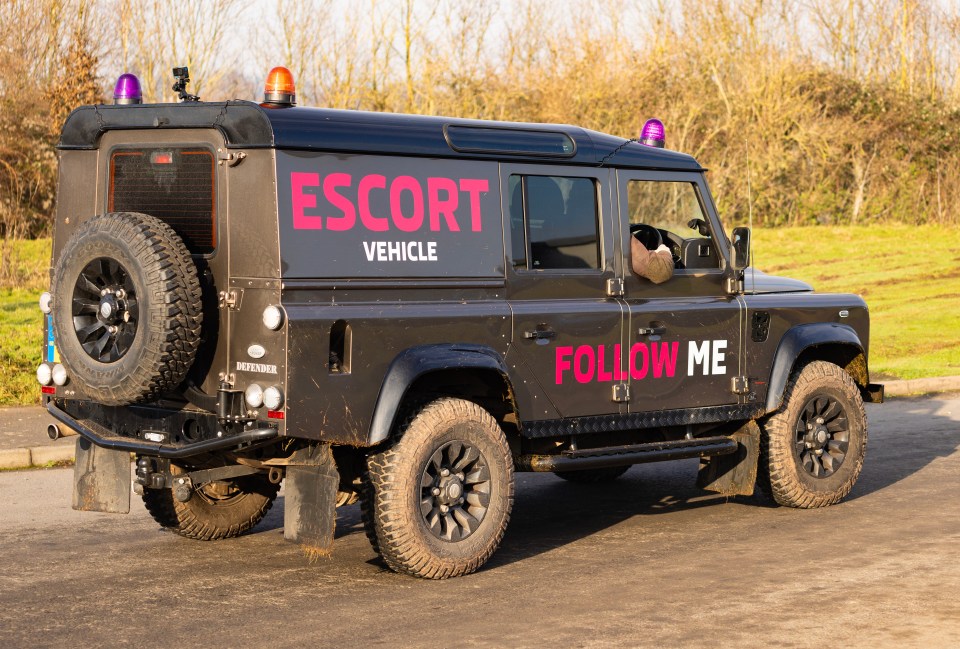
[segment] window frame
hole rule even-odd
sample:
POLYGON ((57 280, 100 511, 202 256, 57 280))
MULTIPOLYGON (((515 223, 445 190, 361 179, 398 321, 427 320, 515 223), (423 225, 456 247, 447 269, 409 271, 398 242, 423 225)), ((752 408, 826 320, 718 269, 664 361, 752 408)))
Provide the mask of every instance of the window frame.
MULTIPOLYGON (((674 275, 683 275, 694 276, 706 274, 726 274, 730 262, 728 258, 729 242, 727 234, 720 221, 703 172, 669 171, 657 171, 626 169, 618 169, 616 183, 620 217, 622 221, 622 232, 629 238, 630 214, 630 207, 628 203, 628 193, 629 183, 638 181, 645 182, 672 182, 692 185, 703 216, 711 233, 710 240, 719 261, 719 266, 712 268, 691 268, 675 269, 674 275)), ((623 242, 626 252, 627 262, 629 265, 629 240, 625 238, 623 242)), ((627 275, 631 274, 628 265, 627 275)))
POLYGON ((219 166, 217 162, 217 147, 209 141, 183 141, 178 139, 167 142, 162 140, 147 142, 140 141, 115 143, 108 147, 103 161, 105 166, 103 196, 103 213, 115 212, 113 202, 113 186, 114 158, 117 153, 130 152, 144 153, 150 150, 181 150, 185 149, 196 150, 203 150, 211 156, 212 164, 212 195, 213 247, 209 252, 199 253, 189 250, 190 256, 209 260, 215 258, 222 245, 223 232, 221 228, 222 214, 219 166))
POLYGON ((513 167, 505 175, 504 187, 505 191, 504 202, 507 209, 507 229, 510 239, 510 246, 505 248, 511 250, 511 257, 507 265, 517 273, 542 274, 602 274, 606 265, 606 247, 604 243, 605 223, 602 197, 603 185, 601 176, 590 173, 585 169, 553 169, 533 168, 521 169, 513 167), (531 177, 555 178, 590 181, 593 186, 596 263, 588 268, 566 267, 556 267, 536 268, 532 267, 532 243, 530 239, 530 218, 527 185, 527 180, 531 177), (517 231, 513 226, 511 179, 515 176, 519 178, 521 190, 522 226, 521 234, 524 253, 524 264, 519 266, 513 255, 517 244, 516 237, 517 231))

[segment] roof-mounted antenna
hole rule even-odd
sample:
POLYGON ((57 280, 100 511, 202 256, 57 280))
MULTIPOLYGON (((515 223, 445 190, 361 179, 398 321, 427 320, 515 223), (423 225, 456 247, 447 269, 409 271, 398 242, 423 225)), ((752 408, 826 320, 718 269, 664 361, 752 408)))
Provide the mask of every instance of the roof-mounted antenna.
POLYGON ((172 87, 173 91, 177 93, 181 102, 195 102, 199 101, 199 96, 190 94, 186 92, 186 87, 190 80, 189 75, 189 71, 187 66, 173 68, 173 75, 175 78, 175 83, 172 87))

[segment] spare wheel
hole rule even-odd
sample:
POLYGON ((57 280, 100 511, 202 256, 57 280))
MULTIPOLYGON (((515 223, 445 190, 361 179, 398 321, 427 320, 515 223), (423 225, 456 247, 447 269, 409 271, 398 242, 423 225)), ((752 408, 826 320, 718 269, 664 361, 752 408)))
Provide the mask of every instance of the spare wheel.
POLYGON ((200 339, 202 316, 201 292, 196 268, 181 238, 166 223, 152 216, 136 213, 112 213, 93 217, 78 228, 63 247, 55 269, 53 283, 53 325, 58 349, 69 376, 78 384, 83 395, 105 405, 123 405, 148 399, 176 387, 183 380, 195 358, 200 339))

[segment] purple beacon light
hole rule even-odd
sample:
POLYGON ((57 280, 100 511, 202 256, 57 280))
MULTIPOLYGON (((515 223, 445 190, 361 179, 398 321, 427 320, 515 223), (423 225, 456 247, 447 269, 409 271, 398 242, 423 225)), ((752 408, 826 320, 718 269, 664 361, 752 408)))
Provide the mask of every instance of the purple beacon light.
POLYGON ((124 73, 118 79, 115 87, 114 96, 114 104, 119 105, 130 105, 142 103, 142 96, 140 83, 138 79, 134 74, 128 73, 124 73))
POLYGON ((642 129, 640 139, 640 143, 646 146, 658 148, 664 148, 665 142, 665 131, 663 123, 658 119, 654 118, 646 121, 642 129))

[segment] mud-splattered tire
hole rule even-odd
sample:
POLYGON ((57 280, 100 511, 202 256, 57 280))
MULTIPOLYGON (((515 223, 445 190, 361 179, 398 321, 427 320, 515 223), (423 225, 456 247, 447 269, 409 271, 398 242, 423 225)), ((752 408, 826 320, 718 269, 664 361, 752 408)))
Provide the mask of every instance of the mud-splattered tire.
POLYGON ((513 502, 513 460, 503 431, 489 413, 473 402, 452 398, 443 398, 427 404, 405 426, 400 438, 392 447, 368 457, 368 486, 363 493, 363 514, 374 547, 392 570, 423 578, 442 579, 475 572, 490 558, 500 544, 508 523, 513 502))
MULTIPOLYGON (((147 510, 157 523, 185 537, 198 540, 216 540, 236 537, 250 530, 260 522, 269 510, 277 496, 279 485, 270 483, 265 476, 253 475, 222 482, 211 483, 194 488, 194 492, 188 502, 180 502, 174 497, 171 489, 145 489, 143 495, 143 500, 147 510)), ((177 466, 171 466, 171 472, 175 475, 185 472, 177 466)))
POLYGON ((610 467, 572 471, 555 471, 554 474, 563 479, 571 482, 585 484, 594 484, 610 482, 618 478, 628 471, 632 467, 628 466, 610 467))
POLYGON ((761 487, 780 505, 801 508, 824 507, 838 502, 849 494, 861 471, 867 443, 867 420, 860 392, 851 377, 837 365, 822 361, 814 361, 797 370, 786 388, 782 408, 762 422, 761 454, 758 478, 761 487))
POLYGON ((111 213, 90 218, 73 233, 60 254, 52 283, 54 332, 63 363, 73 381, 82 386, 83 395, 105 405, 123 405, 148 399, 176 387, 183 380, 195 358, 200 341, 202 318, 201 289, 194 264, 184 244, 171 227, 155 217, 136 213, 111 213))
POLYGON ((376 515, 375 510, 376 502, 375 493, 370 478, 369 471, 367 471, 364 476, 359 494, 361 518, 365 534, 371 546, 376 554, 381 555, 375 522, 376 515))

